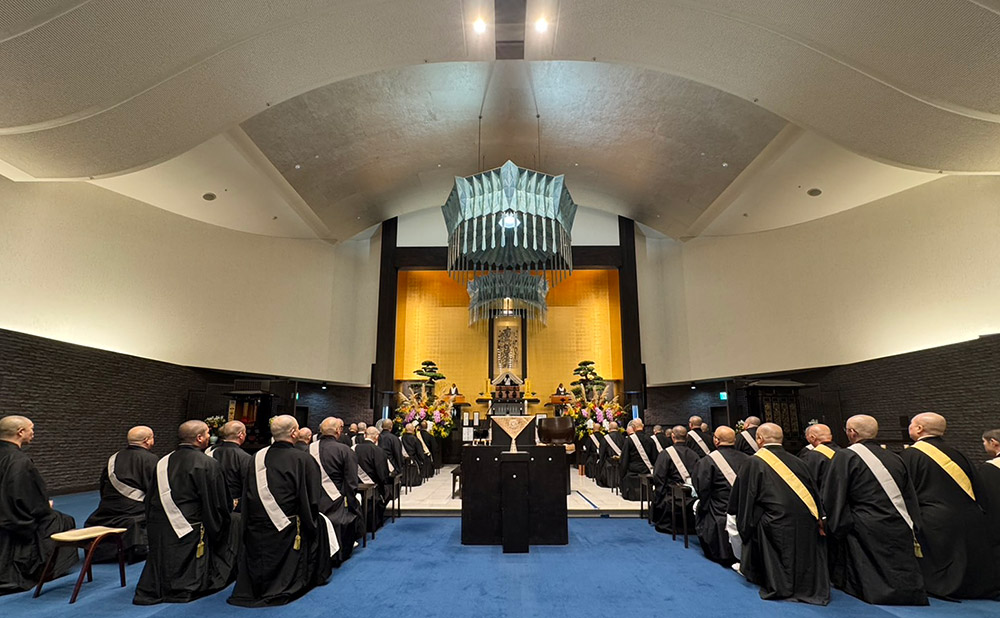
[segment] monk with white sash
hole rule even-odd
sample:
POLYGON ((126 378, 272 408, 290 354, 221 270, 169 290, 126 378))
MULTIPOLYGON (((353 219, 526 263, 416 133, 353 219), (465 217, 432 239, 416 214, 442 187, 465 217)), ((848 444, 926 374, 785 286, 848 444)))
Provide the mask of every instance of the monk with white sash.
POLYGON ((621 496, 627 500, 636 501, 640 500, 640 475, 653 473, 654 447, 650 438, 643 433, 644 426, 642 420, 634 419, 628 422, 628 434, 623 447, 620 464, 621 484, 621 496))
POLYGON ((285 604, 298 598, 317 585, 326 584, 332 569, 332 559, 339 549, 332 524, 319 510, 321 487, 321 471, 315 459, 295 446, 298 430, 297 420, 288 414, 271 418, 271 432, 275 443, 255 453, 252 471, 248 478, 242 502, 242 512, 244 529, 236 584, 227 603, 247 607, 259 607, 285 604))
POLYGON ((726 529, 727 513, 732 487, 737 477, 737 472, 749 457, 734 448, 735 432, 731 427, 719 426, 713 436, 714 450, 696 464, 692 477, 692 482, 698 497, 698 502, 695 511, 695 526, 704 554, 711 560, 727 565, 736 561, 726 529))
MULTIPOLYGON (((100 502, 98 508, 86 519, 85 526, 101 526, 127 528, 124 538, 127 562, 132 563, 144 560, 147 554, 147 542, 145 498, 153 482, 158 457, 150 451, 154 444, 153 430, 145 426, 135 426, 127 432, 127 447, 111 455, 102 470, 100 478, 100 502)), ((117 561, 117 549, 113 543, 101 543, 94 552, 94 562, 117 561)))
POLYGON ((374 504, 368 510, 369 521, 365 523, 368 531, 377 531, 383 524, 386 505, 390 500, 392 489, 387 457, 384 450, 378 446, 380 433, 376 427, 369 427, 366 431, 364 441, 356 445, 354 449, 358 459, 358 474, 360 483, 369 483, 375 485, 374 496, 374 504))
POLYGON ((943 416, 933 413, 922 413, 913 417, 908 429, 910 437, 917 442, 900 454, 916 490, 923 525, 917 535, 923 554, 921 562, 927 593, 944 598, 993 598, 1000 594, 1000 564, 988 519, 976 497, 977 476, 975 468, 961 452, 947 444, 943 438, 947 424, 943 416))
POLYGON ((361 514, 357 493, 358 489, 358 461, 354 451, 339 441, 344 424, 340 418, 329 417, 320 422, 320 439, 310 444, 309 453, 321 467, 321 485, 323 490, 320 495, 320 510, 332 522, 340 548, 334 560, 334 566, 338 566, 351 556, 356 539, 360 536, 361 514))
POLYGON ((917 498, 905 467, 899 456, 881 447, 876 441, 879 426, 873 416, 857 415, 847 420, 846 429, 851 446, 838 452, 831 462, 822 491, 824 508, 827 514, 826 529, 829 536, 836 539, 840 554, 831 568, 842 572, 834 584, 848 593, 869 603, 883 605, 927 605, 928 601, 918 560, 922 552, 914 532, 920 525, 917 498))
POLYGON ((412 487, 421 485, 424 477, 423 473, 427 466, 426 458, 419 440, 416 434, 416 428, 413 424, 409 424, 403 427, 403 434, 400 439, 404 457, 409 459, 417 465, 404 466, 402 482, 408 487, 412 487))
POLYGON ((761 418, 754 416, 749 416, 744 421, 743 429, 737 433, 735 444, 736 449, 748 455, 754 455, 759 448, 756 439, 756 432, 761 423, 761 418))
POLYGON ((1000 545, 1000 429, 993 429, 985 432, 982 436, 984 449, 991 458, 979 466, 978 473, 980 483, 977 492, 977 500, 983 508, 989 519, 995 544, 1000 545))
POLYGON ((686 445, 694 451, 700 458, 706 456, 713 450, 714 446, 712 439, 707 433, 702 430, 703 422, 701 416, 693 416, 689 418, 689 424, 687 434, 687 441, 686 445))
MULTIPOLYGON (((672 486, 679 485, 692 486, 692 474, 699 461, 697 453, 687 447, 687 429, 679 424, 671 432, 673 444, 659 453, 654 464, 654 493, 651 509, 654 522, 657 530, 664 533, 671 533, 671 514, 672 486)), ((688 522, 694 522, 692 503, 688 504, 688 522)))
POLYGON ((824 606, 830 602, 830 588, 825 539, 822 535, 821 521, 823 513, 818 494, 806 464, 782 448, 783 434, 781 427, 772 423, 764 423, 755 432, 759 449, 740 469, 731 493, 731 501, 735 502, 736 525, 742 546, 741 571, 749 581, 760 586, 760 596, 764 599, 790 599, 824 606))
POLYGON ((612 487, 620 482, 620 473, 619 464, 625 442, 625 436, 620 432, 616 422, 610 422, 606 433, 603 437, 599 453, 599 458, 601 462, 597 480, 598 485, 604 487, 612 487))
POLYGON ((202 421, 192 420, 181 424, 178 431, 180 444, 178 448, 158 461, 154 481, 147 494, 147 528, 149 543, 149 553, 132 602, 139 605, 185 602, 219 591, 232 581, 232 557, 229 543, 230 505, 221 468, 217 462, 203 453, 209 442, 209 427, 202 421))
POLYGON ((585 473, 588 478, 597 479, 599 475, 600 465, 600 452, 603 441, 602 426, 597 423, 593 423, 584 442, 583 447, 586 454, 585 467, 585 473))

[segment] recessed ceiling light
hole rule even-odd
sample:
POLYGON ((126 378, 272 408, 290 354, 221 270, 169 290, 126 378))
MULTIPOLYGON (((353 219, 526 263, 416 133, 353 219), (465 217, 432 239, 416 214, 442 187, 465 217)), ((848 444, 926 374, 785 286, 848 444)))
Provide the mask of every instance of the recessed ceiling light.
POLYGON ((807 191, 807 195, 811 196, 812 197, 816 197, 822 194, 822 190, 818 188, 812 188, 807 191))
POLYGON ((728 167, 729 164, 726 162, 722 162, 722 167, 728 167))
POLYGON ((486 26, 485 22, 482 18, 478 18, 474 23, 474 31, 478 34, 483 34, 486 30, 486 26))
POLYGON ((542 33, 546 32, 548 28, 548 22, 544 17, 540 17, 535 23, 535 28, 538 33, 542 33))
POLYGON ((295 164, 294 167, 296 170, 301 169, 301 165, 299 164, 295 164))
POLYGON ((203 194, 202 198, 206 201, 211 201, 215 200, 218 196, 214 193, 210 192, 203 194))
POLYGON ((576 167, 580 166, 579 165, 578 161, 577 163, 574 163, 575 168, 576 167))

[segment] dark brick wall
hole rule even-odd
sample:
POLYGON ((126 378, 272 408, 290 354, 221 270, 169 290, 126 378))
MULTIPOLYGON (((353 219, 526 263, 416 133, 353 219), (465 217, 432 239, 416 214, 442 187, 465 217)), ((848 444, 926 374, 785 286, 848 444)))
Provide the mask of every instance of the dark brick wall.
POLYGON ((370 389, 366 387, 358 387, 330 385, 324 391, 320 384, 306 383, 299 383, 299 399, 296 407, 308 407, 308 425, 315 433, 318 429, 319 423, 327 417, 332 416, 342 418, 347 426, 353 423, 362 422, 371 423, 373 414, 370 404, 370 389))
POLYGON ((127 429, 142 423, 153 428, 156 438, 155 453, 164 455, 175 447, 177 426, 185 420, 188 391, 204 389, 208 372, 65 343, 0 329, 0 415, 19 414, 32 418, 37 436, 27 449, 43 476, 51 494, 94 489, 109 455, 123 446, 127 429))
POLYGON ((989 336, 972 341, 858 363, 789 374, 789 378, 808 383, 818 383, 823 396, 823 413, 829 422, 841 424, 854 414, 870 414, 880 422, 880 436, 888 443, 898 447, 904 441, 899 417, 909 418, 918 413, 927 411, 942 414, 948 421, 947 440, 976 462, 987 458, 982 448, 981 433, 987 429, 1000 428, 1000 336, 989 336))
POLYGON ((695 389, 691 389, 689 385, 677 386, 651 387, 647 389, 647 408, 644 416, 645 424, 651 426, 658 424, 666 426, 687 425, 690 417, 696 415, 700 416, 712 426, 712 407, 725 407, 727 402, 719 400, 719 392, 725 390, 724 382, 718 383, 705 383, 697 385, 695 389))

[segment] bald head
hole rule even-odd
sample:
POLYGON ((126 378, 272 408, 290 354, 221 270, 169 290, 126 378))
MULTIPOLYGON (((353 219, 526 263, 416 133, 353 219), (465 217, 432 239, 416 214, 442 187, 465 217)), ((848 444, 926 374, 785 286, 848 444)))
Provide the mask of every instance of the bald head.
POLYGON ((222 440, 242 444, 246 436, 246 427, 242 422, 234 420, 226 423, 220 428, 219 433, 222 440))
POLYGON ((34 433, 32 421, 26 417, 18 415, 11 415, 0 418, 0 440, 10 442, 21 446, 29 443, 33 438, 34 433))
POLYGON ((779 425, 772 423, 764 423, 758 427, 756 435, 757 441, 760 446, 772 444, 782 444, 783 440, 783 430, 779 425))
POLYGON ((671 438, 674 443, 682 443, 686 442, 688 432, 686 427, 680 425, 676 425, 672 430, 671 434, 671 438))
POLYGON ((203 449, 207 446, 209 439, 209 428, 207 424, 199 420, 189 420, 180 425, 178 431, 178 437, 181 444, 188 445, 193 445, 203 449))
POLYGON ((748 416, 744 421, 744 431, 754 427, 759 427, 761 423, 761 418, 754 416, 748 416))
POLYGON ((814 446, 827 443, 832 441, 832 433, 828 425, 822 424, 814 424, 806 428, 805 437, 808 442, 814 446))
POLYGON ((375 427, 368 427, 365 431, 365 439, 372 442, 377 443, 380 435, 380 431, 375 427))
POLYGON ((946 421, 944 417, 936 413, 927 412, 919 414, 913 417, 908 429, 910 437, 915 441, 927 437, 939 437, 944 435, 946 430, 946 421))
POLYGON ((272 419, 270 425, 271 434, 275 441, 289 442, 294 443, 299 429, 298 422, 293 416, 287 415, 279 415, 272 419))
POLYGON ((310 428, 306 427, 301 427, 297 433, 296 442, 308 444, 312 441, 312 432, 310 428))
POLYGON ((732 446, 735 442, 735 432, 732 428, 723 425, 717 428, 714 433, 714 441, 717 446, 732 446))
POLYGON ((130 446, 136 446, 144 448, 148 450, 154 445, 154 434, 152 429, 146 426, 137 426, 130 429, 127 434, 127 441, 130 446))
POLYGON ((846 423, 846 431, 849 440, 852 444, 863 440, 874 439, 878 434, 878 423, 874 417, 867 415, 856 415, 849 418, 846 423))
POLYGON ((699 416, 691 416, 689 419, 689 429, 701 429, 702 422, 702 418, 699 416))
POLYGON ((394 423, 391 419, 385 419, 381 421, 381 427, 382 431, 392 431, 394 423))
POLYGON ((319 429, 321 436, 330 436, 338 438, 342 435, 344 424, 343 420, 335 417, 326 417, 320 424, 319 429))
POLYGON ((618 426, 617 422, 610 422, 609 425, 609 431, 614 431, 618 430, 618 426))

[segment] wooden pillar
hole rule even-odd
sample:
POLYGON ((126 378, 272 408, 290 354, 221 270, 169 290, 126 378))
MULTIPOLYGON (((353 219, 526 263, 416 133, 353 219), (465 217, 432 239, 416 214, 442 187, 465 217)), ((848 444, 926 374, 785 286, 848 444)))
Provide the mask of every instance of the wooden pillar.
POLYGON ((380 393, 394 391, 394 373, 397 299, 398 293, 398 270, 395 260, 398 218, 391 218, 383 222, 381 228, 381 246, 378 302, 377 311, 377 333, 375 366, 373 372, 372 396, 373 416, 380 416, 380 393))
POLYGON ((623 382, 625 392, 640 391, 644 392, 645 386, 641 352, 635 239, 635 226, 633 220, 619 215, 619 246, 621 253, 621 264, 619 268, 619 285, 622 337, 623 382))

